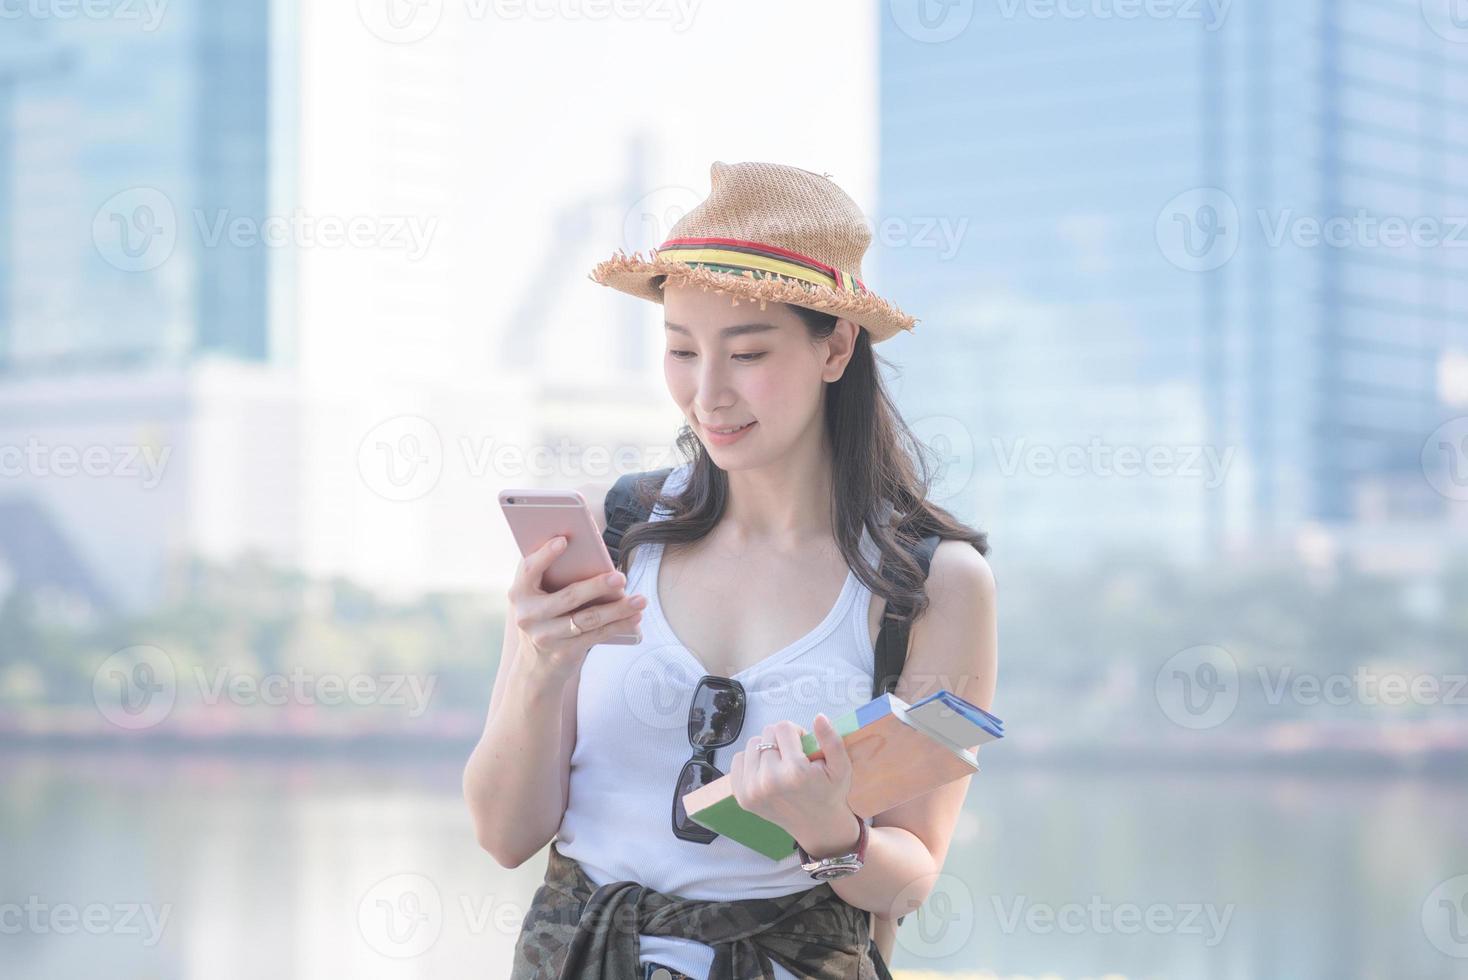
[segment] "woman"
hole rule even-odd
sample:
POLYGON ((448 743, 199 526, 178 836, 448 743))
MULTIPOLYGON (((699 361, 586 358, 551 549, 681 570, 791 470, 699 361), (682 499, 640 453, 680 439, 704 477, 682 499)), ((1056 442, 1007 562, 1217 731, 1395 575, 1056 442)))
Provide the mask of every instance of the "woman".
MULTIPOLYGON (((992 703, 997 662, 995 590, 984 537, 925 500, 929 477, 919 453, 916 468, 900 440, 916 445, 883 389, 871 346, 916 323, 861 282, 860 264, 871 237, 859 209, 832 181, 807 171, 768 163, 713 164, 711 196, 683 218, 651 259, 620 254, 595 267, 593 280, 664 305, 667 387, 688 422, 678 440, 686 462, 672 470, 649 522, 631 527, 622 539, 620 572, 546 594, 539 578, 557 553, 553 542, 525 557, 516 573, 502 656, 484 734, 466 766, 464 785, 480 844, 507 868, 520 865, 552 841, 547 872, 517 942, 514 979, 581 978, 883 977, 894 920, 925 900, 941 869, 970 780, 962 779, 864 822, 846 806, 851 764, 829 720, 870 699, 874 639, 889 601, 915 612, 906 664, 894 692, 908 702, 944 687, 986 709, 992 703), (681 794, 722 772, 730 774, 739 804, 789 830, 800 850, 777 862, 697 826, 681 811, 681 794), (934 532, 941 536, 926 581, 906 549, 934 532), (798 747, 808 718, 826 759, 812 763, 798 747), (607 636, 639 626, 640 645, 599 645, 607 636), (832 877, 812 877, 823 861, 832 877)), ((599 516, 607 487, 581 488, 599 516)))

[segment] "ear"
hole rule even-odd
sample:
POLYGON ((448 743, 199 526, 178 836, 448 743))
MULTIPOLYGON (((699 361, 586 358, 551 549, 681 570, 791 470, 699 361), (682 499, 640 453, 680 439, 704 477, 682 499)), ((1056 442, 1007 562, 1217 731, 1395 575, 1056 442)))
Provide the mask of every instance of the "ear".
POLYGON ((826 339, 827 355, 822 374, 823 380, 827 382, 834 382, 842 377, 846 366, 853 354, 860 326, 845 317, 838 318, 830 336, 826 339))

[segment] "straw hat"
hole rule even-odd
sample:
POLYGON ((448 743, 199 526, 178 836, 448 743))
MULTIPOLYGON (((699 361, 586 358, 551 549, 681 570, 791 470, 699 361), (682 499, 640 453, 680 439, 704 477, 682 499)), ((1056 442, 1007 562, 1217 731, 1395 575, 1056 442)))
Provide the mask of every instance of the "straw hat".
POLYGON ((677 282, 730 294, 735 305, 742 299, 793 304, 847 318, 868 330, 873 344, 914 328, 918 320, 871 291, 861 279, 861 261, 871 241, 871 232, 856 203, 829 178, 799 168, 766 162, 712 163, 710 195, 673 225, 669 238, 645 257, 621 251, 596 265, 588 275, 594 282, 661 304, 664 298, 654 278, 663 274, 677 282))

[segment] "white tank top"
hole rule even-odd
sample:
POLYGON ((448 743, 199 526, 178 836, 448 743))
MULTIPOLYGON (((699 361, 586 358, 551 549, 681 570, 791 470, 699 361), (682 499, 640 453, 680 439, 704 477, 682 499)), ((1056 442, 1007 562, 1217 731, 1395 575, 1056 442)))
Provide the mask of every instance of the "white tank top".
MULTIPOLYGON (((671 824, 674 786, 680 770, 693 753, 685 728, 694 687, 706 671, 674 634, 660 608, 656 585, 664 545, 652 542, 636 548, 629 571, 626 593, 647 596, 639 646, 597 644, 590 650, 581 670, 577 694, 577 741, 571 757, 568 805, 552 847, 580 862, 596 887, 615 881, 634 881, 660 892, 698 900, 727 900, 788 895, 820 885, 801 869, 797 852, 777 862, 721 836, 705 846, 674 837, 671 824)), ((735 742, 715 750, 713 765, 726 774, 734 754, 767 725, 788 718, 808 731, 818 711, 832 718, 870 701, 875 645, 867 622, 871 592, 851 570, 837 599, 820 624, 803 637, 732 676, 746 689, 746 718, 735 742)), ((702 979, 709 976, 714 948, 686 938, 641 936, 641 962, 656 961, 702 979)), ((692 466, 687 463, 670 473, 664 492, 681 489, 692 466)), ((880 552, 866 529, 860 547, 874 569, 880 552)), ((776 962, 776 980, 797 980, 776 962)), ((648 519, 659 520, 669 515, 659 508, 648 519)))

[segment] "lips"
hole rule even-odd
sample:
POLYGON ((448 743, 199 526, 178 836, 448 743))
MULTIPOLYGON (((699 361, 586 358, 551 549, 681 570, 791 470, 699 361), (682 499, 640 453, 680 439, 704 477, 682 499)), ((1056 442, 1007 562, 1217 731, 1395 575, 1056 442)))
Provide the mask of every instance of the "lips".
POLYGON ((704 426, 706 430, 722 435, 729 435, 748 427, 755 423, 751 422, 733 426, 725 427, 719 427, 708 425, 704 426))

